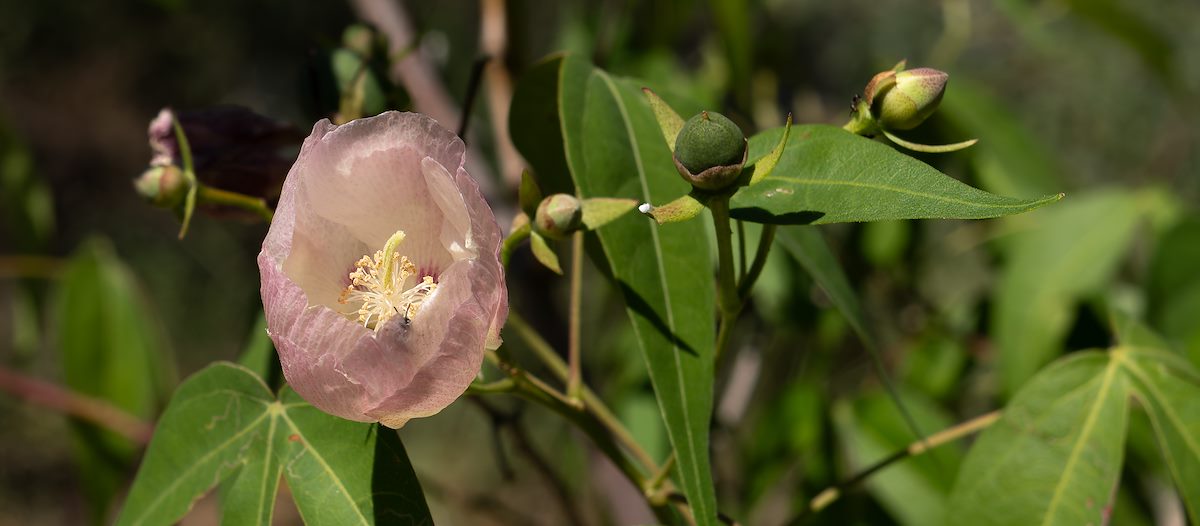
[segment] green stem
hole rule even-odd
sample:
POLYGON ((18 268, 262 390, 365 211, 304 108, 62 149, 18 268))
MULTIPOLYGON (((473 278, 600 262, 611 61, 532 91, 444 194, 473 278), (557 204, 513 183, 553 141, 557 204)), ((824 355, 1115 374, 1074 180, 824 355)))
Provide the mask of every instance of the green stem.
POLYGON ((579 402, 581 390, 581 326, 582 280, 584 231, 580 230, 573 233, 572 254, 572 263, 570 281, 569 319, 568 342, 568 377, 566 381, 566 395, 572 400, 579 402))
POLYGON ((746 261, 746 246, 744 222, 740 220, 736 220, 736 223, 738 235, 738 248, 739 262, 738 266, 739 272, 739 281, 744 280, 747 272, 746 261))
POLYGON ((258 215, 270 224, 273 218, 273 211, 269 208, 264 199, 224 190, 200 184, 198 190, 197 199, 200 204, 208 204, 230 206, 249 211, 258 215))
POLYGON ((676 462, 676 457, 673 452, 664 462, 655 475, 648 481, 644 491, 647 497, 652 498, 657 495, 659 490, 667 479, 676 462))
POLYGON ((719 325, 715 349, 714 363, 718 363, 725 351, 730 339, 733 326, 742 307, 734 274, 729 209, 729 195, 721 195, 710 200, 709 205, 712 214, 716 236, 718 253, 717 288, 717 304, 719 315, 719 325))
MULTIPOLYGON (((595 414, 580 410, 546 393, 531 383, 523 381, 524 376, 516 376, 516 394, 542 405, 573 423, 591 439, 601 451, 636 488, 642 488, 646 483, 646 479, 620 450, 606 426, 595 418, 595 414)), ((669 507, 648 501, 650 507, 661 524, 672 524, 674 518, 669 507)))
MULTIPOLYGON (((539 404, 557 413, 571 422, 592 440, 604 455, 608 457, 621 472, 635 487, 642 488, 646 486, 645 476, 621 450, 614 438, 618 438, 609 425, 594 412, 572 405, 570 401, 548 388, 546 384, 527 372, 501 359, 497 353, 488 352, 486 357, 509 376, 512 383, 507 387, 510 392, 539 404)), ((674 517, 666 503, 656 503, 647 501, 660 523, 668 524, 675 523, 674 517)))
POLYGON ((979 416, 936 433, 923 440, 917 441, 862 470, 851 477, 818 493, 803 511, 788 524, 793 525, 802 524, 807 517, 821 511, 837 500, 847 489, 857 485, 878 472, 900 460, 922 454, 935 448, 986 428, 996 422, 1000 417, 1000 411, 994 411, 979 416))
MULTIPOLYGON (((581 397, 585 408, 593 413, 597 419, 607 427, 624 447, 643 465, 648 473, 656 472, 658 467, 655 461, 641 446, 615 415, 591 389, 581 383, 581 397)), ((565 381, 568 375, 568 365, 559 357, 557 353, 519 313, 510 310, 506 326, 514 330, 525 342, 544 365, 549 368, 554 375, 565 381)))
POLYGON ((478 381, 474 382, 468 386, 466 394, 477 394, 506 393, 514 391, 515 387, 515 383, 510 377, 496 381, 487 383, 482 383, 478 381))
POLYGON ((741 280, 738 285, 738 295, 743 303, 748 296, 754 284, 760 275, 765 266, 776 231, 778 225, 768 224, 764 224, 762 230, 755 256, 751 268, 741 280))
POLYGON ((736 315, 740 309, 734 272, 729 209, 729 195, 722 195, 714 198, 708 203, 712 214, 718 249, 717 294, 717 302, 719 310, 723 315, 736 315))
POLYGON ((530 237, 531 231, 531 225, 526 221, 513 229, 512 231, 502 242, 500 258, 503 266, 507 269, 512 254, 521 243, 530 237))

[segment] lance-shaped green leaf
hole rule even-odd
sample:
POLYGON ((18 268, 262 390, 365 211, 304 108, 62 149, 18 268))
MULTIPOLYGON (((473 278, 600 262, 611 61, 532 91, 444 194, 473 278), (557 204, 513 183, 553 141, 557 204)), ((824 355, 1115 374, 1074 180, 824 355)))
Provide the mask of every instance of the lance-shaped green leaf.
MULTIPOLYGON (((714 317, 714 292, 712 262, 705 225, 695 221, 659 227, 639 215, 627 214, 596 231, 614 280, 622 293, 643 353, 677 461, 676 472, 699 525, 717 524, 717 513, 709 461, 708 430, 712 404, 714 317)), ((534 68, 517 87, 510 124, 515 143, 540 175, 550 173, 556 164, 567 167, 581 198, 610 197, 635 199, 639 202, 664 202, 690 191, 676 172, 662 132, 638 82, 612 78, 578 58, 559 55, 534 68), (558 124, 556 137, 544 122, 526 124, 532 114, 558 124)))
POLYGON ((181 385, 163 416, 116 524, 125 525, 178 523, 196 500, 224 479, 230 481, 222 493, 222 516, 225 523, 269 525, 280 475, 286 480, 301 515, 308 524, 432 524, 420 487, 394 432, 332 417, 308 405, 287 387, 277 399, 257 375, 232 363, 217 363, 199 372, 181 385))
MULTIPOLYGON (((703 223, 689 222, 661 228, 638 216, 626 216, 598 231, 610 267, 622 291, 637 332, 678 463, 677 471, 699 524, 715 524, 717 515, 708 454, 708 431, 712 402, 714 316, 714 290, 710 251, 703 223)), ((659 139, 652 113, 634 82, 614 79, 597 69, 589 80, 584 120, 580 137, 584 145, 584 170, 572 170, 582 196, 623 196, 651 202, 684 192, 686 185, 675 172, 668 150, 659 139)))
MULTIPOLYGON (((771 174, 752 186, 742 188, 731 198, 732 217, 755 222, 781 224, 811 224, 933 218, 982 219, 1021 213, 1061 199, 1062 194, 1035 199, 1018 199, 991 194, 964 184, 923 163, 887 146, 834 127, 822 125, 794 126, 781 157, 771 174)), ((784 129, 778 128, 760 133, 750 139, 750 164, 764 157, 779 141, 784 129)))
POLYGON ((776 240, 810 275, 813 279, 826 293, 865 345, 872 349, 877 347, 874 337, 869 331, 865 316, 857 296, 850 284, 837 259, 817 228, 804 226, 792 226, 779 229, 776 234, 776 240))
POLYGON ((970 451, 959 474, 945 520, 946 524, 999 525, 1025 524, 1049 526, 1060 525, 1104 524, 1120 476, 1128 416, 1129 384, 1118 353, 1089 352, 1075 354, 1056 363, 1040 373, 1016 395, 997 422, 983 432, 970 451))
POLYGON ((1200 375, 1192 365, 1177 355, 1158 350, 1130 349, 1120 353, 1121 363, 1130 380, 1133 393, 1148 414, 1166 464, 1172 475, 1192 523, 1200 525, 1200 403, 1200 375))

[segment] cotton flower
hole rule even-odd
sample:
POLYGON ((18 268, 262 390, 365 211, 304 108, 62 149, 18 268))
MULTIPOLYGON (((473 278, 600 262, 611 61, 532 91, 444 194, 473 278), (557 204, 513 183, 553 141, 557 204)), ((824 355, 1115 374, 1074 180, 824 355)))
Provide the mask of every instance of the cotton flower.
POLYGON ((435 414, 462 394, 479 372, 484 351, 499 346, 499 331, 507 315, 507 294, 498 255, 502 232, 472 177, 463 169, 465 146, 456 136, 421 114, 389 112, 336 127, 324 119, 316 124, 286 178, 277 211, 258 258, 262 297, 270 336, 278 350, 285 377, 294 390, 317 408, 347 419, 400 427, 410 419, 435 414))

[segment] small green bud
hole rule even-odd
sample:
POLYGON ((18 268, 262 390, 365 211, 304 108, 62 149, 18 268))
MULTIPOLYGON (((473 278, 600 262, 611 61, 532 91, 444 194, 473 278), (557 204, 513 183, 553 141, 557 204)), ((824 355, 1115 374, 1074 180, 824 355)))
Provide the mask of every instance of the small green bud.
POLYGON ((705 190, 717 190, 725 188, 736 181, 746 160, 747 148, 747 141, 741 129, 728 118, 718 113, 705 111, 685 122, 676 139, 674 155, 675 164, 681 176, 695 187, 705 190))
POLYGON ((948 78, 947 73, 931 68, 920 68, 901 71, 894 74, 894 81, 883 87, 872 96, 872 112, 879 123, 885 130, 906 130, 914 128, 928 118, 937 108, 943 96, 948 78))
POLYGON ((173 165, 155 166, 148 169, 138 178, 134 182, 135 190, 149 202, 159 207, 173 209, 182 202, 187 193, 187 184, 181 169, 173 165))
POLYGON ((739 163, 746 148, 745 137, 740 128, 728 118, 718 113, 705 111, 686 121, 676 138, 676 155, 680 162, 692 173, 698 173, 716 166, 726 166, 739 163))
POLYGON ((568 194, 554 194, 543 199, 537 208, 534 223, 536 230, 548 237, 555 238, 560 238, 579 229, 582 222, 582 205, 577 198, 568 194))

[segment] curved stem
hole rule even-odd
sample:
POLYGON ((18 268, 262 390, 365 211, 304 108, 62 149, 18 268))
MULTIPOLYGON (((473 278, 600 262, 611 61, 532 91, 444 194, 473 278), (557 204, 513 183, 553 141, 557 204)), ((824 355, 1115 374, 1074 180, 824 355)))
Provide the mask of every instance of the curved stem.
POLYGON ((738 296, 744 302, 748 296, 754 284, 764 269, 776 231, 778 225, 768 224, 764 224, 762 230, 755 256, 751 267, 738 284, 738 296))
POLYGON ((530 237, 531 231, 531 227, 527 220, 525 222, 515 226, 510 234, 502 241, 500 257, 502 265, 507 270, 512 254, 521 243, 530 237))
MULTIPOLYGON (((596 412, 574 406, 565 398, 548 388, 546 384, 527 372, 516 367, 500 359, 496 353, 488 353, 488 359, 509 375, 512 382, 509 388, 512 393, 539 404, 557 413, 571 422, 591 439, 605 456, 609 458, 623 475, 637 488, 645 488, 647 479, 638 468, 621 450, 609 422, 602 420, 596 412)), ((674 523, 674 518, 666 504, 651 502, 648 498, 647 502, 660 522, 666 524, 674 523)))
MULTIPOLYGON (((648 473, 655 473, 658 469, 657 463, 641 446, 615 415, 589 387, 581 384, 581 396, 584 406, 588 410, 613 433, 614 437, 642 464, 648 473)), ((515 330, 545 366, 549 368, 553 374, 563 380, 567 379, 568 371, 567 365, 556 352, 518 312, 510 311, 506 326, 515 330)))
POLYGON ((917 441, 862 470, 851 477, 818 493, 809 503, 808 507, 788 524, 793 525, 801 524, 805 518, 822 510, 834 502, 849 488, 853 487, 892 464, 903 459, 922 454, 939 446, 953 441, 988 427, 999 419, 1001 411, 993 411, 956 425, 936 433, 923 440, 917 441))
POLYGON ((267 204, 264 199, 229 191, 223 190, 201 184, 198 189, 197 198, 198 203, 228 206, 239 208, 256 214, 269 224, 273 218, 273 212, 267 204))

